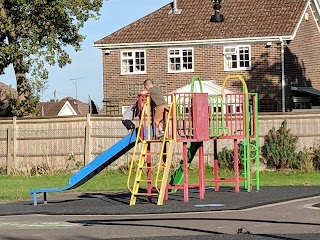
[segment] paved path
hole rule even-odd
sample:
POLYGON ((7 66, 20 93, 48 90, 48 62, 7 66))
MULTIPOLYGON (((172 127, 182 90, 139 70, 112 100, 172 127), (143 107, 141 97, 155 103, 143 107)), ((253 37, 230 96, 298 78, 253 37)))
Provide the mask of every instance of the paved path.
MULTIPOLYGON (((314 194, 315 196, 300 197, 295 199, 289 199, 271 203, 266 200, 266 204, 261 204, 250 207, 231 209, 202 208, 198 211, 184 211, 173 213, 166 212, 158 213, 143 213, 103 214, 89 213, 96 208, 104 208, 101 204, 97 206, 88 205, 92 199, 82 202, 83 213, 77 215, 45 212, 41 214, 27 213, 16 215, 5 214, 0 217, 0 239, 9 240, 35 239, 87 239, 91 240, 100 239, 132 239, 165 240, 194 239, 202 240, 217 239, 286 239, 297 240, 320 239, 320 194, 314 194)), ((57 207, 67 207, 66 203, 72 206, 72 200, 76 199, 76 195, 69 201, 62 200, 73 195, 55 195, 58 202, 53 204, 57 207)), ((0 210, 7 206, 14 210, 13 205, 26 207, 26 201, 7 204, 0 204, 0 210)), ((252 201, 252 195, 246 194, 248 203, 252 201)), ((44 210, 44 205, 31 207, 44 210)), ((232 201, 237 202, 237 195, 233 195, 232 201)), ((179 203, 189 208, 189 204, 179 203)), ((279 192, 279 189, 284 192, 285 188, 277 188, 279 192)), ((170 207, 170 202, 164 202, 170 207)))

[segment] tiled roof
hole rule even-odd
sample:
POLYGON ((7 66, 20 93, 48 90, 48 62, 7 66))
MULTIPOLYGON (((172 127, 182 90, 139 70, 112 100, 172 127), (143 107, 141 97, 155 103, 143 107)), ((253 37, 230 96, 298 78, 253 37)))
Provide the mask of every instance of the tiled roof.
POLYGON ((8 94, 10 93, 14 95, 17 95, 17 93, 16 89, 12 88, 12 87, 1 82, 0 83, 0 93, 2 94, 6 93, 8 94))
POLYGON ((214 23, 209 21, 214 12, 212 0, 177 0, 178 9, 182 9, 181 14, 174 15, 168 14, 171 8, 171 4, 166 5, 156 11, 109 35, 100 40, 95 42, 95 44, 143 43, 144 42, 162 42, 196 40, 219 39, 258 37, 287 36, 292 35, 306 6, 307 0, 223 0, 221 3, 221 12, 224 16, 225 20, 221 23, 214 23))
POLYGON ((65 104, 68 101, 72 107, 76 112, 79 115, 87 115, 85 114, 89 113, 89 105, 78 100, 74 99, 71 97, 67 97, 57 102, 46 102, 42 103, 42 116, 57 116, 62 108, 65 104))

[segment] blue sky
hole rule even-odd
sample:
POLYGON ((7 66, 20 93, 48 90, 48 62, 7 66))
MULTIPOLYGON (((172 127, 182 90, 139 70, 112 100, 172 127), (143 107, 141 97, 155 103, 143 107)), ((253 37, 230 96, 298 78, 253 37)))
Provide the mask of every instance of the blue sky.
MULTIPOLYGON (((48 87, 42 95, 42 101, 47 101, 54 98, 54 93, 56 90, 56 98, 61 99, 68 96, 75 97, 86 103, 90 94, 91 99, 95 102, 97 106, 102 107, 103 94, 102 63, 102 55, 101 50, 92 47, 93 43, 98 40, 152 12, 172 1, 173 0, 109 0, 104 2, 99 20, 89 20, 81 31, 82 34, 86 35, 86 38, 82 45, 82 51, 76 52, 69 50, 73 63, 62 69, 58 67, 49 67, 49 74, 48 87)), ((16 88, 15 78, 12 66, 6 69, 5 75, 0 75, 0 81, 15 88, 16 88)))

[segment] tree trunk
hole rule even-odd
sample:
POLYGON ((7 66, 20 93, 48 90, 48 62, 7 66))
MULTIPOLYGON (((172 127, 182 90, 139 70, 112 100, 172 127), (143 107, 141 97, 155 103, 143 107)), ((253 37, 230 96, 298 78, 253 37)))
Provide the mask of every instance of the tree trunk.
MULTIPOLYGON (((15 72, 17 87, 18 99, 19 103, 25 102, 26 101, 28 96, 29 96, 29 91, 28 84, 26 76, 27 68, 26 66, 22 55, 17 53, 17 55, 13 60, 13 67, 15 72)), ((13 46, 16 46, 16 51, 19 51, 19 45, 18 47, 16 32, 15 34, 14 30, 10 30, 8 29, 13 29, 11 20, 8 18, 7 11, 5 8, 4 4, 4 0, 0 0, 0 16, 5 24, 7 25, 7 31, 5 34, 7 35, 8 43, 13 46)))
POLYGON ((15 59, 13 63, 13 65, 15 73, 17 85, 18 101, 21 103, 27 100, 28 97, 30 93, 26 76, 25 65, 22 57, 18 58, 20 59, 15 59))

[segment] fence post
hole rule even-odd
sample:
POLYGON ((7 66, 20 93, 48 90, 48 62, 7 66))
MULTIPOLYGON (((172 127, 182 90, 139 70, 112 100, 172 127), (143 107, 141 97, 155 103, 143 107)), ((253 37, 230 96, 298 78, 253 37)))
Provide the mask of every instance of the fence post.
POLYGON ((12 165, 11 165, 15 170, 17 158, 17 118, 15 115, 13 118, 13 129, 12 134, 13 138, 12 139, 13 155, 12 165))
POLYGON ((12 126, 9 126, 7 130, 7 150, 6 173, 8 175, 10 175, 12 166, 12 148, 13 150, 12 141, 12 126))
POLYGON ((87 114, 87 118, 85 129, 85 142, 84 159, 84 166, 90 162, 91 160, 91 127, 91 121, 90 114, 87 114))

